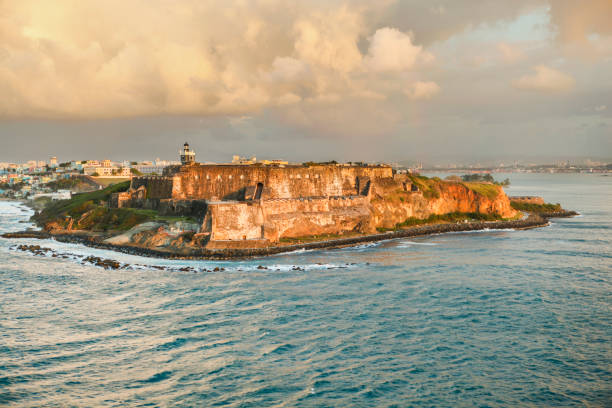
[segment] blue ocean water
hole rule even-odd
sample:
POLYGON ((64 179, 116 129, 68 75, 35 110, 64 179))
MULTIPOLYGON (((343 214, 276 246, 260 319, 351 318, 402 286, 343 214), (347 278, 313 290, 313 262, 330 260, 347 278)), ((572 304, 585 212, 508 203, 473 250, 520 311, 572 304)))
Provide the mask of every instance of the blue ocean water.
MULTIPOLYGON (((91 254, 142 265, 190 265, 198 268, 225 267, 221 272, 173 272, 144 268, 109 271, 68 259, 46 258, 8 249, 16 242, 0 238, 0 406, 228 406, 232 407, 351 406, 503 407, 514 406, 612 406, 612 178, 596 175, 572 175, 510 174, 509 194, 537 194, 581 213, 580 218, 555 219, 550 227, 525 231, 493 231, 447 234, 335 250, 292 253, 276 257, 237 262, 171 261, 142 258, 52 241, 23 240, 77 255, 91 254)), ((14 203, 0 202, 0 231, 23 230, 30 211, 14 203)))

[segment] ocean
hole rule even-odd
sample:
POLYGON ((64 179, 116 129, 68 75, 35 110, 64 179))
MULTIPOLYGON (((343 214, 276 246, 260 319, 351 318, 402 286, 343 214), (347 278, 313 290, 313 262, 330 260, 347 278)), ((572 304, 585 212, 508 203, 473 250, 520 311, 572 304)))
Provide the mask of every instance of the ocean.
MULTIPOLYGON (((168 261, 134 256, 53 241, 0 239, 0 405, 36 407, 87 406, 360 407, 407 407, 612 406, 612 177, 587 174, 507 174, 513 184, 507 190, 508 195, 538 195, 582 214, 576 218, 554 219, 549 227, 522 231, 500 230, 447 234, 395 240, 342 249, 299 252, 245 261, 168 261), (127 270, 106 270, 81 263, 84 256, 91 254, 139 265, 127 270), (36 244, 74 255, 67 259, 41 257, 11 249, 17 243, 36 244), (196 272, 156 270, 154 265, 193 266, 196 272), (219 266, 220 272, 201 272, 219 266)), ((0 232, 23 230, 32 212, 16 202, 0 202, 0 232)))

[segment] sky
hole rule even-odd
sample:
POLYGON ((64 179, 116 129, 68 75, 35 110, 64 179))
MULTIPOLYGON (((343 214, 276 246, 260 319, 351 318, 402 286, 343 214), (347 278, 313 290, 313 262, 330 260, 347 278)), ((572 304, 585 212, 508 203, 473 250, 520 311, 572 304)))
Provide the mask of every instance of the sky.
POLYGON ((493 160, 546 161, 580 158, 612 159, 612 0, 302 0, 103 0, 0 0, 0 161, 44 160, 56 155, 60 161, 110 158, 115 160, 178 159, 178 150, 186 140, 196 151, 198 161, 226 162, 235 154, 269 159, 410 162, 464 162, 493 160))

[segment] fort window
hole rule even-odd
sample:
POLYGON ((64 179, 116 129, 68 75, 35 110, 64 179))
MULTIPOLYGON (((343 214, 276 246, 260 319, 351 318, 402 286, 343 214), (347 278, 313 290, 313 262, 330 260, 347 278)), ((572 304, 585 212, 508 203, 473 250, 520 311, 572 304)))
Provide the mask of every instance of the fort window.
POLYGON ((231 180, 233 177, 234 176, 230 175, 227 177, 231 180))
POLYGON ((244 179, 244 175, 240 175, 240 179, 243 180, 244 179))
POLYGON ((206 177, 207 181, 208 180, 210 179, 210 175, 207 174, 206 177))

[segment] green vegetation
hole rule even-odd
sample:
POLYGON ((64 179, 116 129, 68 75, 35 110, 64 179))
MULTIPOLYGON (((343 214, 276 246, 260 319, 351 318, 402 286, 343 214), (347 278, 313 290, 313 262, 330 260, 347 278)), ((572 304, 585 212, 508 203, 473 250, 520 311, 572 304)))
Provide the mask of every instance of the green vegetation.
POLYGON ((48 182, 45 186, 49 188, 53 191, 56 191, 62 189, 71 189, 78 185, 81 181, 77 178, 71 178, 73 177, 66 179, 58 179, 54 181, 48 182))
POLYGON ((431 179, 427 177, 413 174, 408 176, 414 185, 415 184, 422 193, 425 198, 431 199, 440 197, 440 193, 439 184, 442 181, 436 177, 431 179))
POLYGON ((333 165, 338 164, 339 163, 335 160, 330 160, 332 161, 320 162, 316 162, 310 161, 302 163, 302 165, 310 167, 311 166, 333 165))
POLYGON ((378 232, 383 232, 403 229, 405 228, 431 224, 452 223, 456 223, 466 221, 498 221, 503 219, 500 215, 496 214, 468 213, 455 212, 444 214, 439 215, 433 214, 425 219, 421 219, 414 217, 407 218, 404 222, 396 224, 395 228, 377 228, 378 232))
POLYGON ((18 182, 20 183, 12 183, 14 184, 6 183, 0 183, 0 190, 6 190, 19 191, 26 185, 22 182, 18 182))
POLYGON ((130 179, 127 177, 98 177, 94 179, 96 183, 105 187, 112 185, 115 185, 122 182, 127 181, 130 179))
POLYGON ((509 186, 511 181, 507 178, 501 182, 494 180, 491 174, 488 173, 484 174, 480 174, 466 174, 460 177, 464 182, 487 182, 503 186, 509 186))
POLYGON ((536 213, 551 213, 563 211, 562 207, 559 203, 555 204, 548 203, 544 204, 537 204, 511 201, 511 207, 516 210, 529 212, 536 213))
POLYGON ((38 197, 34 199, 31 203, 31 204, 34 209, 39 211, 45 208, 52 201, 51 197, 45 196, 41 197, 38 197))
POLYGON ((129 188, 130 182, 123 182, 108 187, 104 189, 86 193, 76 194, 69 200, 60 200, 51 202, 41 213, 36 216, 35 220, 43 224, 53 221, 56 221, 69 215, 73 217, 82 215, 90 206, 99 206, 105 204, 113 193, 125 191, 129 188))
POLYGON ((498 186, 494 184, 483 183, 481 182, 464 182, 463 185, 469 189, 492 200, 493 200, 498 196, 499 192, 498 186))
POLYGON ((120 231, 127 230, 141 223, 149 221, 173 221, 196 222, 193 218, 185 217, 178 217, 160 216, 157 211, 131 208, 108 208, 107 203, 113 193, 125 191, 129 188, 130 182, 122 182, 108 187, 102 190, 74 195, 72 199, 55 201, 51 202, 38 214, 32 218, 37 222, 43 225, 54 221, 64 228, 68 225, 70 217, 74 220, 73 228, 95 231, 103 231, 116 230, 120 231))
POLYGON ((131 173, 132 174, 136 176, 140 176, 144 174, 135 168, 132 168, 130 169, 131 173))

